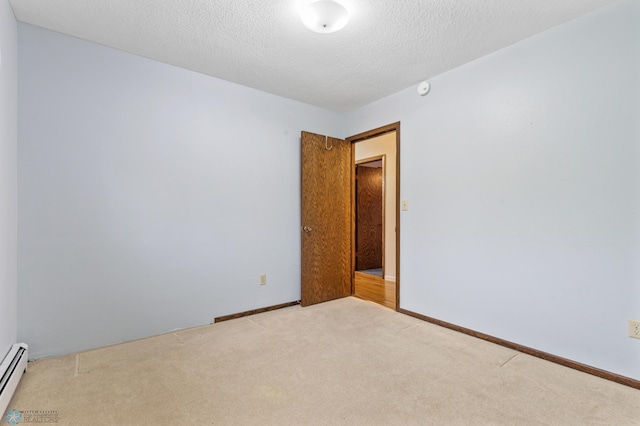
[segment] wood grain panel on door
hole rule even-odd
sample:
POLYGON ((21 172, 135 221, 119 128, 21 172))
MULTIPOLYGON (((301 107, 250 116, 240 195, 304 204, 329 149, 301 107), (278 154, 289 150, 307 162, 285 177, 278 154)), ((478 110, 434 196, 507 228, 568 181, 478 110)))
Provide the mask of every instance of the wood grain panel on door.
POLYGON ((356 199, 356 270, 382 268, 383 264, 383 197, 382 168, 377 168, 361 166, 357 166, 356 199))
POLYGON ((301 304, 305 306, 351 295, 351 247, 350 243, 351 227, 351 144, 346 141, 315 134, 302 131, 301 142, 301 200, 302 251, 301 304))

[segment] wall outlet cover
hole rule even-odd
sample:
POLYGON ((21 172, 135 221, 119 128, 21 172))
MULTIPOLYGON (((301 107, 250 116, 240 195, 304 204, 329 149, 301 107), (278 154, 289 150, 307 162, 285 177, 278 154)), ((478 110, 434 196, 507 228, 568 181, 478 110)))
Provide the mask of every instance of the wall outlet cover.
POLYGON ((628 331, 629 337, 640 339, 640 321, 633 320, 629 320, 628 323, 628 331))

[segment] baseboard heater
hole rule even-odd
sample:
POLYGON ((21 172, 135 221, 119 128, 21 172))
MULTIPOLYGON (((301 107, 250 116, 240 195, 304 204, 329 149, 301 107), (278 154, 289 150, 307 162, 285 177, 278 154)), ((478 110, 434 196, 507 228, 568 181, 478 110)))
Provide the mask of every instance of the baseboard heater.
POLYGON ((26 373, 28 357, 28 345, 22 343, 13 345, 9 352, 0 365, 0 418, 4 417, 4 415, 13 395, 24 372, 26 373))

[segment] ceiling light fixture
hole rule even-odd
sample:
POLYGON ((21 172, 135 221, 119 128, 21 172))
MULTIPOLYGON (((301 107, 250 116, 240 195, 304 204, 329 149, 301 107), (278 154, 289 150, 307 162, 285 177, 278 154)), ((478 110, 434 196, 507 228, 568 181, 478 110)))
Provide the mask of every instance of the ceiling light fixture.
POLYGON ((349 14, 345 7, 335 1, 329 0, 320 0, 309 4, 302 9, 301 16, 302 21, 306 27, 315 32, 322 33, 333 33, 343 28, 347 23, 349 19, 349 14))

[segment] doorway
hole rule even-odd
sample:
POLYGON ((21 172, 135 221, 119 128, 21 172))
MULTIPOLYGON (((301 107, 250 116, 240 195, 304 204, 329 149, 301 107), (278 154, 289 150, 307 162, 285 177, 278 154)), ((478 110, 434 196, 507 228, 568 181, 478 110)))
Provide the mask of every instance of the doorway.
POLYGON ((385 248, 384 244, 385 224, 384 220, 385 214, 384 206, 385 202, 385 155, 378 156, 361 160, 357 158, 358 147, 356 147, 355 184, 355 271, 365 274, 383 278, 385 270, 384 258, 385 248))
POLYGON ((396 264, 397 240, 396 236, 397 200, 397 131, 393 130, 353 141, 353 156, 355 165, 353 179, 353 228, 355 229, 352 247, 353 252, 353 294, 357 297, 375 302, 393 309, 397 308, 397 269, 396 264))
MULTIPOLYGON (((306 306, 352 295, 363 297, 356 293, 355 276, 360 273, 355 271, 356 262, 354 245, 355 241, 355 158, 356 146, 364 146, 365 141, 386 135, 389 139, 388 146, 393 155, 387 153, 378 155, 385 155, 385 194, 386 206, 392 198, 391 206, 385 209, 385 244, 383 268, 383 277, 375 277, 387 283, 390 291, 384 290, 385 306, 399 310, 399 234, 400 228, 399 219, 400 122, 349 137, 344 140, 306 132, 301 133, 301 256, 301 305, 306 306), (393 163, 393 173, 389 171, 393 163)), ((370 296, 364 298, 381 303, 370 296)), ((379 292, 379 285, 373 289, 379 292)))

